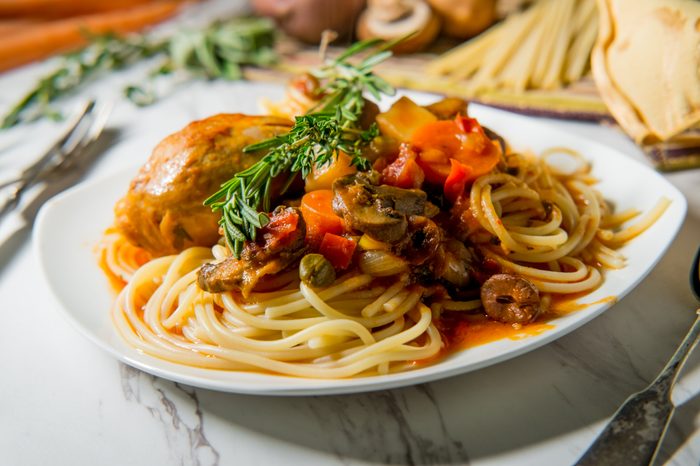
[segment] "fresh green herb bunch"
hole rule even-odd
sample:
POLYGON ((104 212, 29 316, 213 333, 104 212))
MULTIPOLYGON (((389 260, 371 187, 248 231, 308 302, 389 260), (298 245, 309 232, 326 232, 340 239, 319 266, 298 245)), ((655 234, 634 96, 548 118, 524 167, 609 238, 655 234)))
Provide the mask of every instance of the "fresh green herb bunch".
POLYGON ((368 162, 362 155, 362 149, 379 134, 375 123, 368 129, 363 129, 358 125, 365 103, 363 95, 367 92, 379 100, 382 94, 393 95, 395 89, 383 79, 372 72, 372 68, 392 55, 388 49, 395 43, 385 43, 379 40, 369 40, 356 43, 335 59, 329 60, 312 74, 323 81, 318 94, 323 96, 318 105, 307 114, 296 118, 295 123, 289 133, 254 144, 245 148, 246 152, 267 150, 266 155, 249 168, 236 174, 204 202, 215 211, 222 210, 221 222, 227 243, 235 257, 239 257, 246 240, 255 241, 257 230, 270 222, 267 213, 271 208, 272 186, 273 179, 280 176, 286 177, 280 194, 284 194, 299 173, 305 178, 315 166, 321 166, 328 163, 342 151, 352 157, 352 164, 363 170, 368 168, 368 162), (350 63, 349 58, 372 48, 370 53, 357 64, 350 63))
POLYGON ((3 118, 0 124, 0 128, 5 129, 25 121, 32 121, 42 117, 60 118, 60 113, 53 109, 50 104, 58 98, 67 94, 94 77, 107 71, 122 69, 139 61, 163 52, 167 45, 163 42, 154 42, 139 36, 134 36, 119 38, 112 35, 95 37, 90 45, 80 51, 65 55, 63 62, 56 70, 41 78, 33 89, 14 105, 3 118))
POLYGON ((256 65, 265 66, 273 64, 277 59, 274 49, 274 35, 273 26, 270 20, 262 18, 240 18, 223 23, 217 24, 198 31, 183 31, 173 36, 169 42, 169 62, 165 65, 172 69, 185 69, 197 74, 201 74, 209 78, 221 78, 237 80, 242 78, 241 65, 256 65))
MULTIPOLYGON (((157 38, 152 35, 132 35, 121 37, 111 35, 92 37, 90 45, 80 51, 66 55, 61 65, 54 71, 39 80, 36 86, 5 115, 0 123, 0 128, 8 128, 21 122, 30 121, 43 117, 60 117, 59 113, 51 107, 51 103, 79 87, 91 79, 109 71, 123 69, 145 59, 157 56, 164 58, 162 64, 150 73, 151 77, 183 70, 194 76, 203 76, 207 78, 242 79, 241 65, 267 66, 275 62, 274 43, 274 28, 270 20, 259 18, 239 18, 230 21, 213 24, 201 30, 181 30, 166 38, 157 38)), ((132 85, 125 89, 125 95, 137 105, 147 105, 157 99, 155 93, 146 87, 132 85)))
POLYGON ((395 89, 383 79, 372 72, 373 67, 389 58, 393 54, 388 50, 395 42, 385 43, 378 39, 374 39, 355 43, 336 58, 326 63, 317 70, 312 70, 311 74, 324 83, 318 91, 324 97, 318 105, 310 112, 327 112, 336 109, 341 113, 340 118, 352 123, 356 122, 361 115, 364 103, 363 93, 368 91, 375 99, 380 100, 382 94, 393 95, 395 89), (375 52, 368 56, 358 64, 354 65, 348 61, 349 58, 370 48, 378 48, 375 52))
MULTIPOLYGON (((274 64, 277 58, 274 48, 275 37, 272 23, 266 18, 240 18, 222 23, 217 23, 201 30, 183 30, 172 36, 165 45, 165 59, 161 66, 152 71, 151 77, 169 74, 176 71, 183 70, 192 75, 213 79, 239 80, 243 78, 242 66, 251 65, 264 67, 274 64)), ((137 105, 149 105, 158 99, 151 86, 142 86, 132 85, 125 89, 126 96, 137 105)))

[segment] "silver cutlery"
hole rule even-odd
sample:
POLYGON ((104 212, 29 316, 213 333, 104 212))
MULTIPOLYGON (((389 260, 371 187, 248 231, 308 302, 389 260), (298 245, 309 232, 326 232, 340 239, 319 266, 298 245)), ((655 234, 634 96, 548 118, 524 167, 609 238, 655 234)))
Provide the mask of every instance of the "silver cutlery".
POLYGON ((0 183, 0 191, 3 191, 4 198, 0 203, 0 218, 6 213, 17 207, 21 199, 22 194, 29 188, 39 182, 43 181, 49 176, 68 168, 81 152, 97 139, 103 130, 112 106, 97 106, 94 100, 90 100, 82 105, 76 115, 71 119, 65 132, 48 150, 33 163, 27 167, 17 176, 0 183))
MULTIPOLYGON (((679 373, 698 341, 700 334, 700 317, 697 317, 694 323, 678 348, 656 379, 644 390, 633 395, 622 405, 602 432, 595 441, 577 462, 575 466, 639 466, 651 464, 658 453, 661 442, 669 424, 674 408, 671 398, 671 393, 679 373)), ((697 299, 700 300, 700 248, 692 264, 690 275, 691 288, 697 299)), ((695 313, 700 314, 700 308, 695 313)))
POLYGON ((16 176, 6 181, 0 183, 0 216, 0 246, 19 231, 31 223, 40 205, 52 195, 69 186, 69 173, 79 163, 87 148, 97 141, 104 129, 113 105, 99 105, 93 100, 84 103, 70 120, 64 133, 50 148, 16 176), (18 209, 23 195, 27 190, 40 183, 44 183, 44 188, 28 205, 18 209))

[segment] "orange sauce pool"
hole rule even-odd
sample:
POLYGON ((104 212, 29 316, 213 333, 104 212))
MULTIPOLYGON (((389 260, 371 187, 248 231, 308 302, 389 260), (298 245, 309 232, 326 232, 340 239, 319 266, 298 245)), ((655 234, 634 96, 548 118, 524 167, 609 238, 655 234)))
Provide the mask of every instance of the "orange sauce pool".
POLYGON ((152 255, 145 250, 128 242, 125 238, 114 239, 109 237, 117 233, 116 227, 110 227, 103 232, 103 240, 98 244, 94 246, 93 251, 97 259, 98 265, 102 270, 105 276, 108 280, 110 286, 116 296, 126 286, 127 282, 118 274, 110 268, 107 259, 108 251, 113 248, 117 248, 117 256, 126 263, 130 264, 133 269, 138 268, 152 259, 152 255))
POLYGON ((608 303, 613 304, 617 302, 617 296, 608 296, 592 302, 579 302, 579 300, 587 295, 587 293, 579 293, 581 294, 558 296, 560 295, 553 295, 550 306, 550 313, 559 316, 566 315, 572 312, 583 310, 589 306, 608 303))
POLYGON ((561 296, 553 295, 549 311, 532 323, 524 325, 517 325, 503 323, 492 320, 483 315, 472 315, 441 320, 438 325, 446 346, 435 356, 426 360, 416 361, 414 366, 431 364, 440 360, 449 354, 457 351, 494 342, 503 339, 518 340, 539 335, 556 327, 548 321, 581 310, 593 305, 608 303, 615 303, 618 299, 614 296, 608 296, 592 302, 580 302, 588 293, 561 296))
POLYGON ((459 328, 456 336, 457 342, 461 348, 467 348, 476 346, 507 338, 513 340, 518 340, 539 335, 546 331, 554 328, 554 326, 545 322, 535 322, 524 326, 520 326, 493 321, 485 318, 483 321, 467 322, 464 328, 459 328))
POLYGON ((485 316, 469 316, 469 318, 455 322, 448 328, 441 328, 441 333, 446 345, 433 357, 412 362, 411 367, 427 366, 440 361, 450 354, 460 350, 478 346, 507 338, 513 340, 518 340, 539 335, 555 327, 545 321, 520 326, 493 321, 485 316))

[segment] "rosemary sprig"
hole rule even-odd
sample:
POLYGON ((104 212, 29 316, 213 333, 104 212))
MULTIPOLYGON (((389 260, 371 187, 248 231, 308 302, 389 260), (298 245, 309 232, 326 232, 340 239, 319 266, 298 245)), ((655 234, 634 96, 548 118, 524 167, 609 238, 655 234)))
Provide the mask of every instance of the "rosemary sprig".
POLYGON ((304 116, 297 117, 290 132, 246 147, 245 152, 268 150, 266 155, 249 168, 236 174, 204 202, 215 211, 222 210, 221 223, 226 241, 235 257, 240 257, 245 240, 255 240, 257 231, 269 222, 268 212, 271 204, 273 179, 282 176, 286 178, 282 188, 282 195, 288 188, 299 172, 305 178, 314 167, 328 163, 342 151, 351 156, 353 165, 361 169, 368 169, 368 161, 361 155, 362 149, 379 134, 375 123, 367 130, 360 128, 359 121, 365 101, 362 95, 366 92, 379 99, 382 94, 393 95, 394 89, 386 81, 372 72, 373 67, 388 58, 391 54, 388 50, 394 43, 384 43, 379 40, 370 40, 356 43, 335 59, 327 60, 323 66, 311 73, 323 82, 319 91, 322 98, 317 106, 304 116), (370 49, 374 50, 357 64, 350 63, 349 58, 370 49))
POLYGON ((39 79, 35 87, 15 104, 2 119, 0 128, 5 129, 20 123, 36 120, 42 117, 60 118, 60 112, 52 108, 50 104, 60 97, 69 93, 98 75, 110 70, 117 70, 122 69, 140 60, 151 57, 165 50, 166 43, 150 41, 140 36, 133 36, 122 38, 109 35, 94 38, 92 43, 83 50, 65 55, 63 62, 56 70, 39 79))
MULTIPOLYGON (((92 79, 109 71, 120 70, 146 59, 158 56, 163 58, 160 66, 150 72, 151 78, 176 71, 186 71, 189 75, 236 80, 242 78, 241 65, 267 66, 275 62, 276 56, 273 49, 274 41, 274 27, 269 20, 257 18, 240 18, 222 23, 217 23, 200 30, 183 30, 165 38, 158 38, 152 35, 133 35, 122 37, 111 35, 92 37, 90 45, 80 51, 66 55, 57 69, 40 79, 34 88, 13 106, 0 122, 0 129, 8 128, 22 122, 32 121, 42 117, 60 117, 60 113, 50 106, 57 99, 70 93, 92 79)), ((125 88, 125 95, 137 105, 146 105, 153 102, 157 96, 149 87, 132 85, 125 88)))

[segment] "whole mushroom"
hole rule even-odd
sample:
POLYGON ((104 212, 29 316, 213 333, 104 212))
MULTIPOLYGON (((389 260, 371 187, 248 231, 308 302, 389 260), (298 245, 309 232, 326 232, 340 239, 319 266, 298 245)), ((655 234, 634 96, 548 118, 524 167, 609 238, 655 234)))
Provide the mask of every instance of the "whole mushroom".
POLYGON ((443 23, 443 33, 451 37, 459 39, 466 39, 475 36, 490 26, 496 19, 497 15, 496 0, 428 0, 433 9, 440 15, 443 23))
POLYGON ((359 14, 365 6, 365 0, 252 0, 253 9, 257 14, 273 18, 285 33, 293 37, 312 44, 319 44, 323 30, 334 30, 340 38, 347 38, 353 31, 353 27, 359 14))
POLYGON ((392 48, 395 53, 413 53, 423 49, 433 42, 440 30, 440 22, 438 17, 424 0, 368 0, 368 7, 361 15, 358 22, 357 33, 359 39, 378 38, 388 40, 400 38, 412 33, 413 35, 392 48))

